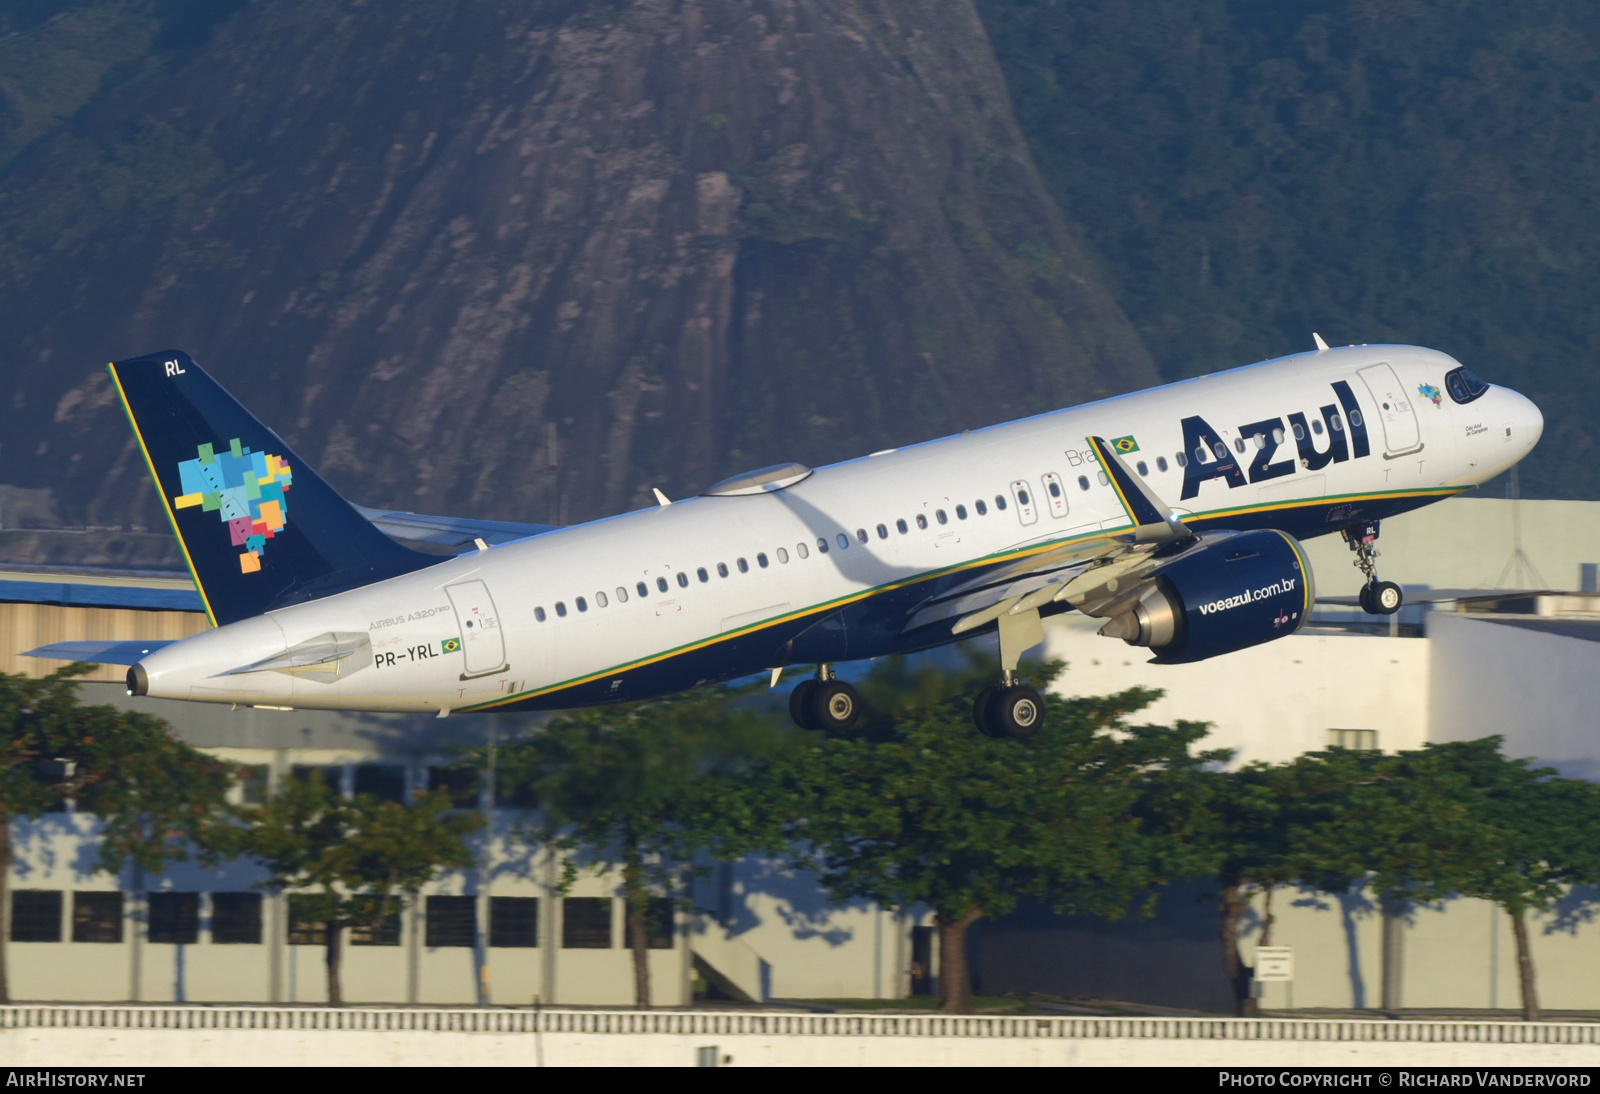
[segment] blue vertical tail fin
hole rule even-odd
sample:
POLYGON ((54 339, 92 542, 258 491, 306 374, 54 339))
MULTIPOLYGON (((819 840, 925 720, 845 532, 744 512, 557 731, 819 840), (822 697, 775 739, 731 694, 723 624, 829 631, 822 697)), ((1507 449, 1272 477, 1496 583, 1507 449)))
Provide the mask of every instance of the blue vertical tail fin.
POLYGON ((221 625, 293 603, 322 597, 421 568, 441 560, 401 546, 381 533, 183 352, 166 351, 111 363, 108 368, 212 623, 221 625))

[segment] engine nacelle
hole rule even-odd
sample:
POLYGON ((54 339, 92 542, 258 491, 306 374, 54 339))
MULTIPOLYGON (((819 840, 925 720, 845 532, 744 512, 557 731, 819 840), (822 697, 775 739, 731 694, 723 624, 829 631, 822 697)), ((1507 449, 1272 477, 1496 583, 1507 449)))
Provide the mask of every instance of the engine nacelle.
POLYGON ((1309 619, 1315 599, 1313 571, 1301 545, 1290 535, 1273 529, 1239 534, 1197 551, 1165 568, 1131 608, 1111 618, 1098 633, 1154 650, 1157 663, 1193 662, 1249 647, 1294 633, 1309 619))

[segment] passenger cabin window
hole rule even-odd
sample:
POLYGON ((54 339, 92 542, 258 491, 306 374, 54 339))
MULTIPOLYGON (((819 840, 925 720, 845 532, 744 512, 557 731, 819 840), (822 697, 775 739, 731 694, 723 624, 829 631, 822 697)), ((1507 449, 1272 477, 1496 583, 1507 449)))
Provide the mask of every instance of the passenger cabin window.
POLYGON ((975 510, 978 516, 985 516, 987 512, 987 505, 981 498, 975 502, 975 510))
POLYGON ((764 553, 758 553, 757 558, 757 563, 760 568, 769 568, 769 561, 768 556, 764 553))
POLYGON ((843 533, 838 533, 835 538, 840 549, 844 550, 848 549, 849 543, 849 537, 843 533))
POLYGON ((648 596, 648 586, 645 582, 641 581, 636 583, 636 590, 637 594, 640 598, 644 598, 648 596))
POLYGON ((824 537, 819 537, 817 541, 817 548, 820 554, 824 554, 828 553, 830 548, 827 539, 824 537))
POLYGON ((1147 464, 1143 461, 1139 461, 1136 466, 1136 470, 1141 477, 1144 477, 1148 475, 1148 469, 1147 464))
POLYGON ((785 564, 788 562, 789 558, 787 551, 780 547, 775 553, 780 564, 785 564))
POLYGON ((1328 417, 1329 427, 1335 433, 1343 432, 1343 423, 1341 417, 1337 412, 1328 417))
POLYGON ((689 578, 686 571, 679 571, 676 576, 677 584, 682 588, 687 588, 689 584, 689 578))
POLYGON ((1454 402, 1465 405, 1475 400, 1487 391, 1490 385, 1480 379, 1464 365, 1448 372, 1444 378, 1445 387, 1454 402))
POLYGON ((586 612, 588 609, 586 599, 580 595, 579 597, 575 598, 575 604, 579 613, 586 612))
POLYGON ((920 513, 915 519, 919 529, 927 530, 928 524, 926 516, 920 513))
POLYGON ((1156 459, 1157 470, 1160 472, 1166 472, 1168 469, 1168 463, 1164 456, 1158 456, 1156 459))
POLYGON ((1088 479, 1086 476, 1080 475, 1077 480, 1081 490, 1087 492, 1090 488, 1090 484, 1088 479))
POLYGON ((628 592, 624 586, 618 586, 615 590, 615 592, 618 603, 626 603, 628 599, 628 592))
POLYGON ((546 613, 543 607, 542 606, 534 608, 534 615, 537 621, 542 623, 542 622, 546 621, 546 613))
POLYGON ((1236 452, 1243 454, 1246 447, 1244 439, 1242 438, 1236 438, 1234 445, 1236 452))
POLYGON ((705 567, 698 567, 695 574, 700 582, 705 583, 709 581, 709 574, 705 567))
POLYGON ((1097 472, 1097 478, 1101 486, 1109 485, 1109 478, 1107 472, 1103 470, 1097 472))
POLYGON ((888 531, 885 525, 880 523, 876 527, 877 536, 881 539, 888 539, 888 531))
POLYGON ((1181 469, 1186 467, 1187 463, 1187 457, 1182 451, 1175 453, 1176 465, 1181 469))
POLYGON ((1218 460, 1223 460, 1227 459, 1227 448, 1222 442, 1218 441, 1214 446, 1214 451, 1218 460))
POLYGON ((1303 441, 1306 436, 1305 431, 1302 425, 1297 422, 1292 424, 1292 431, 1297 441, 1303 441))
POLYGON ((564 602, 559 601, 555 603, 555 610, 558 617, 565 617, 567 614, 567 609, 564 602))
POLYGON ((725 578, 729 576, 729 570, 726 564, 720 562, 716 565, 716 569, 720 577, 725 578))
POLYGON ((1324 431, 1322 421, 1319 419, 1313 419, 1312 424, 1312 430, 1314 434, 1321 435, 1324 431))
POLYGON ((958 504, 955 508, 956 517, 960 520, 966 520, 968 515, 964 505, 958 504))
POLYGON ((856 537, 860 543, 865 544, 870 540, 866 530, 857 528, 856 537))
POLYGON ((899 533, 903 535, 908 533, 908 527, 907 522, 903 519, 897 519, 896 526, 899 533))
POLYGON ((1252 436, 1251 441, 1257 451, 1263 450, 1266 446, 1266 439, 1263 434, 1257 433, 1252 436))
POLYGON ((798 543, 796 552, 798 557, 803 560, 807 558, 809 553, 806 544, 802 543, 798 543))
POLYGON ((1280 428, 1274 428, 1271 432, 1272 441, 1277 444, 1282 444, 1285 439, 1284 431, 1280 428))
POLYGON ((603 608, 608 606, 608 600, 606 594, 602 591, 596 593, 596 602, 598 606, 603 608))
POLYGON ((996 509, 1003 512, 1007 507, 1007 502, 1003 495, 997 495, 994 500, 996 509))
POLYGON ((658 576, 656 580, 656 585, 659 591, 664 593, 670 590, 666 578, 658 576))
POLYGON ((1351 409, 1349 413, 1351 424, 1355 427, 1360 427, 1363 423, 1362 415, 1358 409, 1351 409))
POLYGON ((935 517, 939 524, 944 525, 949 521, 946 513, 942 508, 936 511, 935 517))
POLYGON ((736 567, 740 573, 748 573, 749 569, 749 565, 746 559, 741 557, 736 560, 736 567))

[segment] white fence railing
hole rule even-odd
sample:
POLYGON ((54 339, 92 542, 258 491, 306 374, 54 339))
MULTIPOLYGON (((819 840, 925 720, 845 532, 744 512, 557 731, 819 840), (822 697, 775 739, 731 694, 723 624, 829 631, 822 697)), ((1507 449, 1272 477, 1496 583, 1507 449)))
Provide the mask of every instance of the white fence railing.
POLYGON ((787 1013, 718 1011, 662 1011, 392 1007, 175 1006, 98 1004, 0 1005, 0 1029, 55 1028, 177 1030, 397 1031, 505 1034, 530 1033, 709 1035, 780 1035, 817 1037, 1131 1039, 1299 1042, 1393 1042, 1600 1045, 1600 1023, 1425 1020, 1029 1017, 787 1013))

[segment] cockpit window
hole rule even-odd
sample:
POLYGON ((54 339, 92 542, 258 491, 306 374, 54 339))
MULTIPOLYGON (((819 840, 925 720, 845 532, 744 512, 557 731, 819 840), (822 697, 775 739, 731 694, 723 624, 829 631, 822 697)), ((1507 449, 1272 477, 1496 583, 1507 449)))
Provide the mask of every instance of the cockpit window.
POLYGON ((1445 377, 1445 386, 1452 399, 1459 404, 1471 403, 1489 389, 1489 385, 1474 374, 1467 367, 1462 366, 1448 372, 1445 377))

